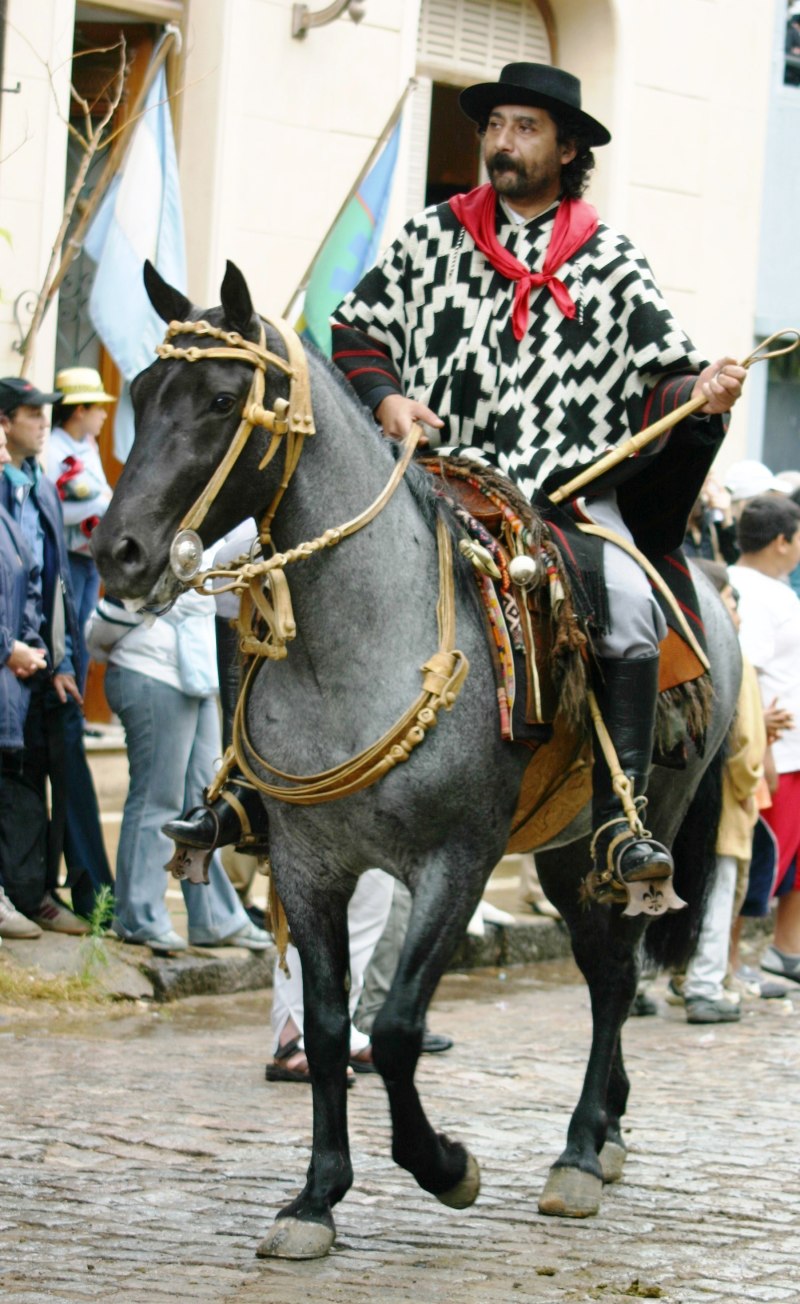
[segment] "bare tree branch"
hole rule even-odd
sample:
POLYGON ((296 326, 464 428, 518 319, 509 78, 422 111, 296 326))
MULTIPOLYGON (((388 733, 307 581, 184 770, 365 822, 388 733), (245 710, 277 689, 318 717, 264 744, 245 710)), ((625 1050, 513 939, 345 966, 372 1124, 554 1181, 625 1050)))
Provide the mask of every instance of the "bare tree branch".
POLYGON ((37 335, 47 310, 68 267, 74 258, 75 250, 63 251, 64 241, 91 163, 101 144, 105 130, 113 117, 122 98, 128 74, 126 39, 121 35, 119 46, 120 54, 118 70, 111 82, 113 86, 106 109, 96 126, 93 124, 88 104, 79 96, 74 96, 84 111, 87 135, 85 142, 76 130, 75 134, 83 146, 83 154, 63 209, 62 218, 52 249, 32 320, 24 342, 20 375, 26 376, 30 368, 37 335))

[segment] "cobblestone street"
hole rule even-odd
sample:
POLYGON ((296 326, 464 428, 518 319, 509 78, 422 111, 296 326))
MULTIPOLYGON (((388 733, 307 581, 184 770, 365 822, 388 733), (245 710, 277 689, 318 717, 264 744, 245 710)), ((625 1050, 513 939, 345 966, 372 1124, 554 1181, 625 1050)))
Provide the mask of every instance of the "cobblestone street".
POLYGON ((389 1160, 386 1101, 379 1079, 362 1076, 348 1098, 356 1184, 336 1212, 338 1241, 328 1260, 305 1263, 257 1262, 253 1253, 280 1205, 299 1189, 308 1159, 311 1095, 304 1086, 264 1083, 269 993, 198 999, 167 1008, 21 1015, 7 1008, 0 1026, 2 1129, 0 1144, 0 1298, 7 1304, 68 1304, 93 1300, 146 1304, 186 1301, 442 1301, 609 1301, 656 1297, 672 1304, 799 1300, 800 1208, 794 1117, 800 1064, 799 1001, 748 1002, 741 1024, 710 1028, 686 1025, 683 1011, 666 1007, 659 983, 660 1016, 628 1023, 625 1054, 633 1086, 627 1136, 631 1151, 622 1183, 606 1188, 600 1216, 580 1222, 542 1218, 536 1203, 548 1166, 561 1149, 584 1067, 589 1029, 588 997, 568 965, 447 976, 432 1010, 431 1026, 457 1038, 450 1055, 423 1057, 419 1077, 433 1122, 468 1143, 481 1165, 483 1187, 476 1206, 463 1213, 450 1212, 425 1195, 389 1160))

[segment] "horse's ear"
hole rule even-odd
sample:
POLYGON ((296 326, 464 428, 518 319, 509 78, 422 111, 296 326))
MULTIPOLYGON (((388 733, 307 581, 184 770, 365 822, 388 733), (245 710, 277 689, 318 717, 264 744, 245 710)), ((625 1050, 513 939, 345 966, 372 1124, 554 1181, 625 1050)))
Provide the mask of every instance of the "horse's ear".
POLYGON ((189 299, 167 283, 149 260, 144 260, 143 277, 146 291, 153 307, 164 322, 168 323, 174 320, 186 321, 192 308, 189 299))
POLYGON ((225 273, 221 287, 221 301, 226 321, 231 328, 246 337, 254 322, 255 316, 251 297, 243 274, 233 262, 227 260, 225 273))

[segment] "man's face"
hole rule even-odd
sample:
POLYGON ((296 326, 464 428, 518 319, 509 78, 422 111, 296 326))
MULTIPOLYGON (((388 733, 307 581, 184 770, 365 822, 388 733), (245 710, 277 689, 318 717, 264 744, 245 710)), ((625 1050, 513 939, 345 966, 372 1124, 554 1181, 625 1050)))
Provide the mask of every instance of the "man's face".
POLYGON ((494 190, 507 200, 544 201, 557 198, 561 189, 561 169, 575 157, 576 151, 572 145, 558 145, 556 123, 544 108, 509 105, 494 109, 488 119, 484 137, 484 159, 494 190))
POLYGON ((3 422, 7 439, 8 451, 12 458, 24 459, 30 456, 37 456, 42 450, 48 426, 43 407, 20 405, 10 417, 5 417, 3 422))
POLYGON ((0 420, 0 468, 10 462, 10 458, 7 447, 7 440, 5 427, 0 420))

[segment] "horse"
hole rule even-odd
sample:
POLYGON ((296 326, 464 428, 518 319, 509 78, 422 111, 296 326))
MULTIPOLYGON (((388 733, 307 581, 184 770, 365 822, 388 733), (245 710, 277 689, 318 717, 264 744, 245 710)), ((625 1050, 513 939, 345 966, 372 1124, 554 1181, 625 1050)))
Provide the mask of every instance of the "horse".
MULTIPOLYGON (((228 262, 219 306, 202 312, 146 265, 145 281, 153 307, 170 326, 170 346, 132 384, 136 437, 109 509, 94 534, 93 551, 107 590, 130 605, 169 604, 182 586, 168 560, 180 525, 199 520, 197 545, 210 545, 249 517, 261 522, 269 502, 271 542, 289 571, 294 636, 286 657, 261 660, 250 689, 244 718, 269 819, 272 875, 302 962, 313 1113, 312 1153, 304 1188, 278 1215, 257 1253, 262 1257, 311 1258, 325 1255, 336 1238, 332 1209, 352 1184, 346 1109, 346 1076, 349 1054, 347 905, 360 873, 378 865, 408 886, 414 899, 411 918, 391 991, 374 1024, 371 1049, 391 1106, 392 1158, 440 1201, 459 1210, 476 1200, 480 1182, 477 1163, 465 1146, 432 1128, 414 1081, 427 1005, 508 842, 509 829, 530 751, 500 738, 495 675, 471 564, 455 548, 449 566, 462 684, 404 746, 385 763, 376 782, 356 782, 334 799, 325 779, 320 800, 285 800, 292 776, 336 774, 372 749, 419 696, 419 675, 441 641, 437 614, 442 538, 453 533, 448 511, 419 467, 398 467, 398 444, 384 437, 333 366, 310 345, 304 349, 313 415, 300 413, 302 456, 291 453, 292 475, 272 450, 286 440, 297 370, 284 330, 255 313, 245 278, 228 262), (390 479, 395 491, 361 529, 337 530, 380 497, 390 479), (273 360, 253 391, 254 364, 245 354, 261 340, 273 360), (250 425, 249 438, 236 442, 243 416, 250 425)), ((685 770, 655 769, 650 786, 648 823, 677 859, 675 885, 689 908, 656 920, 579 899, 579 886, 590 865, 588 806, 535 856, 542 885, 569 927, 574 955, 589 987, 594 1031, 582 1090, 540 1201, 541 1212, 581 1218, 597 1212, 604 1182, 619 1179, 626 1151, 620 1130, 629 1090, 621 1048, 621 1029, 635 996, 644 935, 661 964, 678 960, 695 934, 713 866, 714 801, 720 792, 722 747, 734 712, 740 663, 733 626, 711 586, 697 577, 715 688, 703 755, 691 743, 685 770)))

